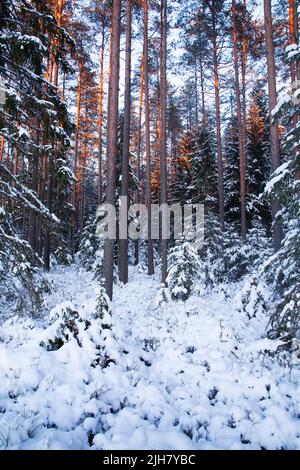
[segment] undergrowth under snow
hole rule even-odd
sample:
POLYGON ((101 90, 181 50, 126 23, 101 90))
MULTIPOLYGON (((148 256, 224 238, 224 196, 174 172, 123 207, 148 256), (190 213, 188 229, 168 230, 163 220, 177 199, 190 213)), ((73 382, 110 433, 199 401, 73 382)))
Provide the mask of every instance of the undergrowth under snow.
POLYGON ((300 449, 300 370, 271 356, 278 344, 265 338, 266 317, 247 319, 235 307, 234 288, 226 301, 221 292, 190 297, 185 303, 173 302, 159 304, 155 302, 160 286, 158 281, 137 268, 131 268, 128 286, 116 286, 112 312, 113 323, 111 339, 105 344, 112 361, 103 369, 97 361, 97 325, 91 320, 96 309, 98 288, 90 273, 72 266, 68 268, 59 268, 49 275, 52 291, 47 300, 47 309, 51 314, 40 320, 12 318, 1 324, 0 332, 0 448, 23 449, 300 449), (45 345, 57 326, 54 321, 56 313, 68 308, 78 312, 83 326, 57 350, 48 350, 45 345))

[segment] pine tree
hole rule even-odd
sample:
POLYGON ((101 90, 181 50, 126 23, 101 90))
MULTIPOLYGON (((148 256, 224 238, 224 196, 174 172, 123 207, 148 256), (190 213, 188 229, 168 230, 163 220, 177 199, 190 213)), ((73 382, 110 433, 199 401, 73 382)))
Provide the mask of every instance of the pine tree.
POLYGON ((194 148, 190 161, 191 171, 191 184, 189 188, 190 196, 192 202, 200 203, 204 204, 207 211, 216 210, 218 206, 217 197, 217 168, 215 156, 213 150, 212 140, 207 128, 201 128, 199 135, 196 136, 196 140, 193 146, 194 148))

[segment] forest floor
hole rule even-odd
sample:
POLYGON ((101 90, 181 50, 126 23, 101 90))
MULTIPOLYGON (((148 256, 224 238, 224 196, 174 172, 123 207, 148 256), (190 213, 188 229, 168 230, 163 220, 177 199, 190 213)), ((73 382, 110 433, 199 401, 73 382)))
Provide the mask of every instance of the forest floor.
MULTIPOLYGON (((45 319, 11 318, 0 325, 0 447, 14 449, 278 449, 300 449, 300 369, 279 361, 269 353, 277 345, 264 337, 267 318, 245 318, 235 307, 234 297, 237 289, 233 287, 226 301, 222 292, 192 297, 185 303, 171 302, 160 307, 155 300, 160 286, 158 279, 148 277, 140 268, 130 268, 130 282, 125 286, 116 286, 112 310, 113 322, 113 336, 108 344, 108 354, 116 360, 103 369, 90 366, 95 351, 92 334, 83 337, 81 344, 73 337, 56 351, 48 351, 40 345, 52 332, 48 313, 45 319)), ((74 266, 66 268, 56 268, 48 277, 53 289, 46 299, 47 312, 70 304, 85 318, 89 318, 96 308, 97 286, 91 274, 74 266)))

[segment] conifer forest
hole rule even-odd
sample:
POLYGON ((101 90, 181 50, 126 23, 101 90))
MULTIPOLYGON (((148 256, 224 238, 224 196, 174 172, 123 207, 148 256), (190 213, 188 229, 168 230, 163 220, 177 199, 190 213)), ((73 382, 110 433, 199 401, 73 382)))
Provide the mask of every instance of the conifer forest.
POLYGON ((299 0, 0 0, 0 450, 86 450, 103 451, 134 450, 300 450, 300 83, 299 0))

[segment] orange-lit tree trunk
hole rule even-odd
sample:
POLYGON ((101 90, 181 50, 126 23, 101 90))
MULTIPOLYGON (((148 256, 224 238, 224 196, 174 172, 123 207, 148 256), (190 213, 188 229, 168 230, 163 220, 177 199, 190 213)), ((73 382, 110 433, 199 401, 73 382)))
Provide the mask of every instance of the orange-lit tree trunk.
MULTIPOLYGON (((295 44, 296 42, 296 33, 295 22, 297 22, 297 15, 295 5, 295 0, 289 0, 289 40, 290 44, 295 44)), ((292 84, 294 84, 296 79, 296 66, 295 62, 292 62, 290 67, 291 71, 291 80, 292 84)))
POLYGON ((4 160, 3 159, 4 151, 4 136, 2 136, 0 140, 0 161, 4 160))
MULTIPOLYGON (((110 49, 109 74, 108 112, 107 133, 107 173, 106 196, 106 203, 114 207, 116 206, 116 170, 117 148, 118 118, 119 79, 120 57, 121 11, 121 0, 113 0, 112 5, 111 26, 110 49)), ((103 268, 106 292, 110 299, 112 299, 113 293, 113 280, 114 258, 114 252, 115 240, 107 239, 105 243, 104 252, 104 263, 103 268)))
POLYGON ((242 58, 241 62, 242 80, 242 107, 243 129, 243 134, 245 153, 245 190, 247 194, 247 148, 246 135, 247 137, 246 128, 247 119, 246 114, 247 114, 246 107, 246 82, 247 60, 247 35, 246 27, 247 29, 246 20, 247 7, 246 0, 243 0, 243 8, 242 31, 242 58))
POLYGON ((217 148, 218 170, 218 186, 219 208, 219 218, 221 230, 224 231, 224 192, 223 169, 222 149, 221 136, 221 129, 220 106, 219 76, 218 53, 217 39, 216 22, 216 9, 215 0, 213 0, 212 3, 211 13, 212 15, 212 31, 213 53, 214 80, 215 96, 216 127, 217 148))
MULTIPOLYGON (((144 43, 143 49, 141 69, 140 83, 139 104, 138 128, 137 152, 137 165, 136 169, 137 179, 139 187, 136 191, 135 196, 135 202, 137 205, 140 201, 140 193, 141 187, 140 189, 141 177, 141 154, 142 120, 143 101, 144 85, 144 61, 145 63, 144 57, 145 45, 144 43)), ((138 238, 135 242, 135 262, 137 266, 139 259, 139 243, 138 238)))
POLYGON ((72 204, 74 209, 73 218, 73 226, 72 230, 74 235, 78 218, 78 193, 77 189, 78 185, 78 171, 79 147, 80 127, 81 119, 80 121, 82 94, 82 80, 83 66, 81 58, 79 64, 78 80, 77 95, 77 100, 76 123, 75 145, 74 160, 74 174, 77 180, 77 181, 73 183, 72 194, 72 204))
MULTIPOLYGON (((53 139, 52 146, 52 154, 50 153, 48 160, 48 167, 47 171, 48 175, 47 180, 47 194, 46 201, 48 210, 52 213, 53 197, 53 174, 54 168, 53 155, 55 147, 55 142, 53 139)), ((50 269, 51 243, 51 232, 50 227, 47 226, 45 231, 44 254, 44 263, 45 269, 49 271, 50 269)), ((60 41, 59 37, 55 40, 54 55, 54 65, 53 80, 53 84, 56 88, 58 87, 59 69, 59 53, 60 41)), ((55 11, 55 16, 57 23, 58 27, 62 27, 62 17, 64 2, 64 0, 57 0, 55 11)))
POLYGON ((78 194, 80 194, 80 201, 79 220, 79 224, 81 233, 83 228, 84 223, 85 213, 85 198, 86 178, 87 156, 87 139, 88 141, 87 128, 88 123, 87 108, 88 104, 86 102, 85 109, 85 126, 83 138, 83 143, 82 156, 80 164, 80 173, 81 177, 79 181, 78 194))
POLYGON ((237 32, 236 13, 236 9, 235 0, 232 0, 232 14, 233 32, 234 54, 235 87, 237 110, 238 131, 239 149, 240 182, 240 192, 241 230, 241 236, 244 241, 246 237, 246 210, 245 203, 246 189, 245 166, 245 149, 244 134, 243 121, 241 109, 241 99, 239 79, 239 66, 238 55, 237 32))
MULTIPOLYGON (((54 50, 55 55, 54 68, 54 73, 53 82, 56 87, 58 86, 59 70, 59 53, 60 41, 59 37, 57 37, 55 46, 55 52, 54 50)), ((64 0, 56 0, 55 13, 55 15, 58 27, 62 27, 62 19, 64 3, 64 0)))
MULTIPOLYGON (((167 57, 167 0, 161 0, 161 42, 160 75, 160 109, 161 115, 160 124, 161 128, 160 143, 160 151, 161 155, 160 162, 160 204, 167 204, 167 139, 166 128, 167 124, 166 119, 166 109, 167 79, 166 75, 167 57)), ((168 241, 163 233, 161 241, 162 280, 162 284, 166 284, 167 272, 168 241)))
MULTIPOLYGON (((129 161, 130 139, 131 115, 131 0, 126 0, 126 44, 125 48, 126 52, 125 65, 125 84, 124 107, 124 123, 123 140, 122 165, 121 196, 126 199, 126 217, 124 221, 120 219, 120 223, 126 224, 126 233, 128 236, 127 219, 129 187, 129 161)), ((119 257, 120 281, 126 284, 128 281, 128 238, 124 239, 119 239, 119 257)))
MULTIPOLYGON (((265 32, 267 59, 268 84, 269 102, 270 130, 271 161, 271 166, 273 172, 280 166, 280 145, 279 141, 278 128, 277 124, 273 122, 271 114, 272 110, 275 108, 277 101, 276 78, 276 73, 274 53, 273 31, 272 24, 271 0, 264 0, 264 10, 265 32)), ((282 227, 280 223, 275 220, 277 214, 280 209, 279 201, 272 199, 272 204, 273 237, 275 252, 281 247, 282 234, 282 227)))
POLYGON ((103 144, 102 146, 103 130, 103 108, 104 86, 104 64, 105 42, 105 20, 103 20, 101 35, 101 40, 100 63, 100 72, 99 95, 99 136, 98 159, 98 204, 101 204, 102 200, 102 150, 103 144))
POLYGON ((151 235, 151 165, 151 159, 150 136, 150 119, 149 96, 149 69, 148 65, 149 61, 148 52, 149 48, 148 39, 148 0, 144 0, 144 60, 145 64, 144 75, 144 84, 145 106, 145 135, 146 157, 146 199, 148 214, 148 232, 147 230, 148 246, 147 258, 148 264, 148 275, 154 275, 153 254, 153 243, 151 235))

